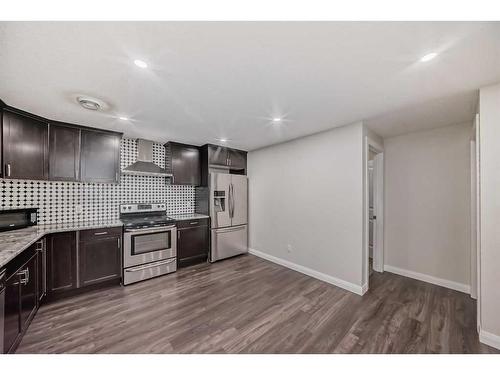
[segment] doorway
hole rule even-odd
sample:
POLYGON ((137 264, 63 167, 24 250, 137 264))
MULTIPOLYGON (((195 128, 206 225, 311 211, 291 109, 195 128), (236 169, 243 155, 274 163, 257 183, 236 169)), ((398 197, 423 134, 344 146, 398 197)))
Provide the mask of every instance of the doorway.
POLYGON ((376 144, 368 138, 366 140, 366 165, 365 175, 366 179, 365 188, 365 238, 365 250, 364 269, 365 273, 364 277, 365 283, 364 292, 368 291, 369 280, 374 272, 383 272, 384 268, 384 156, 382 146, 376 144))

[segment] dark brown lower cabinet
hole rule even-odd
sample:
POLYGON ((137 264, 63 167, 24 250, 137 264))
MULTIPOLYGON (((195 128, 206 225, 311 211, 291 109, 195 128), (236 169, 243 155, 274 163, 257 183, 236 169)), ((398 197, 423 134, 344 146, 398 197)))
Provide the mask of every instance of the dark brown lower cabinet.
POLYGON ((78 285, 77 274, 77 260, 76 237, 76 231, 51 234, 48 238, 47 249, 47 278, 48 294, 51 298, 59 293, 67 292, 76 289, 78 285))
POLYGON ((7 353, 9 352, 20 335, 20 303, 19 280, 19 276, 15 273, 6 281, 5 296, 4 325, 4 352, 7 353))
POLYGON ((107 228, 58 233, 49 235, 47 260, 48 294, 51 300, 81 292, 86 287, 114 280, 118 283, 121 279, 121 244, 122 232, 121 228, 107 228))
POLYGON ((110 230, 101 230, 97 231, 93 230, 82 232, 80 236, 79 251, 79 263, 80 285, 82 287, 121 278, 121 228, 118 230, 115 228, 110 230))
POLYGON ((182 221, 177 223, 177 254, 178 266, 181 267, 207 261, 209 246, 209 228, 207 219, 203 219, 201 220, 194 220, 182 221))
POLYGON ((31 256, 11 273, 6 282, 5 296, 4 343, 4 352, 9 353, 15 351, 23 335, 28 327, 36 312, 38 307, 38 296, 37 292, 38 274, 38 258, 34 246, 27 251, 31 256))

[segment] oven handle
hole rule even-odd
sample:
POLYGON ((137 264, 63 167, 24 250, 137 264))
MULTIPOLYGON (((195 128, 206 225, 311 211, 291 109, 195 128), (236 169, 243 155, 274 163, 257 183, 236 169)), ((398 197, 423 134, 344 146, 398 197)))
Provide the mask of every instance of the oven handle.
POLYGON ((176 261, 176 260, 177 259, 173 258, 165 261, 157 262, 151 264, 143 265, 142 266, 125 269, 126 272, 135 272, 151 268, 163 265, 169 264, 176 261))
POLYGON ((167 231, 165 230, 170 230, 176 228, 175 224, 170 226, 158 227, 150 228, 152 229, 147 229, 141 228, 143 229, 126 229, 126 234, 127 232, 136 233, 153 233, 167 231))

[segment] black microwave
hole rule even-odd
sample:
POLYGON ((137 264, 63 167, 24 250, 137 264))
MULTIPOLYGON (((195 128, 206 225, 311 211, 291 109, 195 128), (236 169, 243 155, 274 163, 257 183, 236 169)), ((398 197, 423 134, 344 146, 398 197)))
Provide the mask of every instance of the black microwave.
POLYGON ((5 231, 23 228, 29 227, 37 224, 38 214, 38 208, 24 208, 22 209, 0 210, 0 232, 5 231))

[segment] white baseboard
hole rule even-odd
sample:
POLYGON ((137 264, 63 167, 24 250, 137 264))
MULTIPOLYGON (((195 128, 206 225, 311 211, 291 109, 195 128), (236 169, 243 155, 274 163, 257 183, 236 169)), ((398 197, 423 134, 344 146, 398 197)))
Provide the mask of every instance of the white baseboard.
POLYGON ((362 287, 361 291, 361 295, 363 295, 367 292, 369 287, 368 283, 365 283, 362 287))
POLYGON ((482 329, 481 329, 479 334, 479 338, 480 342, 500 350, 500 336, 487 332, 482 329))
POLYGON ((367 284, 360 286, 350 282, 340 279, 334 277, 309 268, 294 263, 268 254, 254 249, 249 249, 249 253, 272 262, 278 264, 296 271, 339 287, 359 295, 363 295, 368 287, 367 284))
POLYGON ((396 267, 388 265, 384 265, 384 271, 392 272, 393 273, 422 281, 437 285, 465 293, 470 294, 470 286, 468 285, 444 279, 439 278, 425 274, 396 267))

